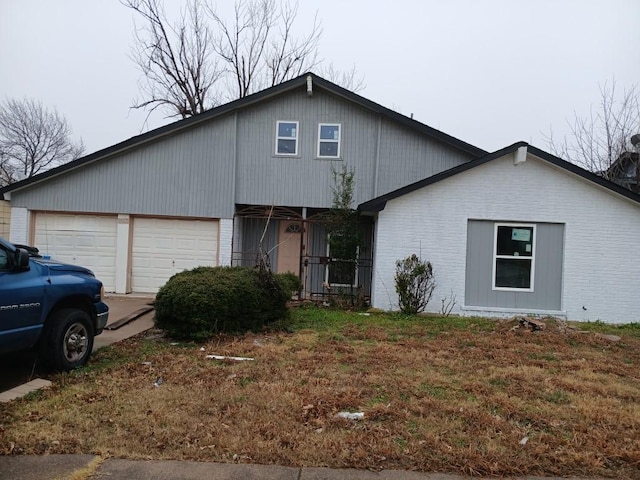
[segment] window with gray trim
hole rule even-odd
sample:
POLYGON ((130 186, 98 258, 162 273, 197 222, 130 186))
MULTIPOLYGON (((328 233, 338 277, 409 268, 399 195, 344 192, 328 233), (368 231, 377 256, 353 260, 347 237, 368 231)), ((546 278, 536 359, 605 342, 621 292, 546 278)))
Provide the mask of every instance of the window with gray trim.
POLYGON ((298 154, 299 124, 297 121, 277 121, 276 130, 276 155, 285 155, 294 156, 298 154))
POLYGON ((535 224, 504 224, 496 223, 494 237, 493 282, 493 290, 533 291, 535 263, 535 224))

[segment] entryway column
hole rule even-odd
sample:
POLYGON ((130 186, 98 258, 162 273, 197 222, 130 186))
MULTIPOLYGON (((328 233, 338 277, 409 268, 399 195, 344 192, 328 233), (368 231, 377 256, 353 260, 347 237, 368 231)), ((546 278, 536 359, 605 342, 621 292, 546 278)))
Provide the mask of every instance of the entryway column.
POLYGON ((129 293, 128 276, 129 270, 130 244, 130 216, 127 214, 118 214, 116 238, 116 255, 115 278, 115 289, 116 293, 129 293))

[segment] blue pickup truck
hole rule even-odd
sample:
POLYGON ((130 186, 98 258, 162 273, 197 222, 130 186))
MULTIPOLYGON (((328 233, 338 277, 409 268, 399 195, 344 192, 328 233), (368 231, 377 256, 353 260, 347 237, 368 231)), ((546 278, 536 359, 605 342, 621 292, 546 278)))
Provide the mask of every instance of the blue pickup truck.
POLYGON ((44 367, 55 371, 66 371, 82 366, 87 362, 93 347, 94 337, 102 332, 108 320, 108 307, 103 301, 103 286, 90 270, 80 266, 68 265, 39 257, 36 251, 18 247, 0 238, 0 354, 35 348, 44 367))

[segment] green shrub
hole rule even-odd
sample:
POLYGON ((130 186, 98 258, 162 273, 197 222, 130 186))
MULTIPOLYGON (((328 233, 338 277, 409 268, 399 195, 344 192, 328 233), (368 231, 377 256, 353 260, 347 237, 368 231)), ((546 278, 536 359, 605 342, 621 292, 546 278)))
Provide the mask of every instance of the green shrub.
POLYGON ((274 274, 275 279, 278 284, 283 291, 289 293, 298 292, 302 289, 302 285, 299 278, 296 274, 289 272, 284 273, 278 273, 274 274))
POLYGON ((267 324, 287 316, 286 303, 291 294, 283 290, 272 274, 245 267, 199 267, 175 275, 161 288, 156 297, 155 305, 156 315, 156 325, 175 339, 203 341, 221 332, 232 333, 250 331, 259 331, 267 324))
POLYGON ((415 314, 424 311, 432 295, 435 288, 435 284, 432 265, 429 261, 420 259, 417 255, 413 254, 403 260, 396 261, 395 288, 399 298, 399 306, 401 311, 406 314, 415 314))

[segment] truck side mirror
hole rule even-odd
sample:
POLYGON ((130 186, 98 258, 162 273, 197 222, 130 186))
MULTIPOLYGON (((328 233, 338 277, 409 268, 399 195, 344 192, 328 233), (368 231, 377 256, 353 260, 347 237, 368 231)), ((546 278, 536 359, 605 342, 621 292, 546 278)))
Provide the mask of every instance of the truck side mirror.
POLYGON ((14 257, 13 268, 16 271, 22 271, 29 270, 29 255, 26 250, 21 248, 17 248, 14 253, 14 257))

